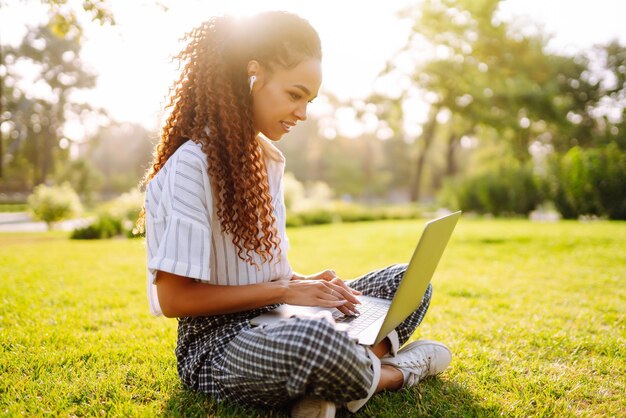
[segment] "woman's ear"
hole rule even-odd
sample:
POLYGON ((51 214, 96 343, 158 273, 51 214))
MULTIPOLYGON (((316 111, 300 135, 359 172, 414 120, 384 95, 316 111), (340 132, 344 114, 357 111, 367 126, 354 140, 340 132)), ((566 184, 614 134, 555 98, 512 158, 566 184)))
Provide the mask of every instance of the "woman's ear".
POLYGON ((253 75, 258 77, 259 74, 261 69, 259 62, 255 60, 251 60, 250 62, 249 60, 247 67, 247 71, 248 77, 254 76, 253 75))

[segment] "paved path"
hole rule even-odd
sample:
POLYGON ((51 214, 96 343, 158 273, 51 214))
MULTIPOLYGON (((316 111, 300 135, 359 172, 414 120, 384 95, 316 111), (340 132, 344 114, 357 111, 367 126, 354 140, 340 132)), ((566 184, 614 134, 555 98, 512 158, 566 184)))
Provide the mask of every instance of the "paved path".
MULTIPOLYGON (((45 223, 32 220, 31 216, 26 212, 16 212, 12 213, 0 213, 0 232, 43 232, 47 231, 47 227, 45 223)), ((56 230, 60 230, 69 231, 79 227, 85 226, 90 223, 90 219, 73 219, 55 223, 53 227, 56 230)))

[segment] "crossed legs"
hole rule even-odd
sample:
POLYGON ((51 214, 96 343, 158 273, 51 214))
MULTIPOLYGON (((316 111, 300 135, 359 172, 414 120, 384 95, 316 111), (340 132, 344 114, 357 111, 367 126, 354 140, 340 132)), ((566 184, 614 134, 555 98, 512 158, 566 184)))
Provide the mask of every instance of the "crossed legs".
MULTIPOLYGON (((334 325, 323 319, 307 319, 294 318, 269 326, 253 328, 244 331, 229 343, 221 361, 214 366, 215 377, 223 392, 224 398, 240 402, 270 406, 283 404, 304 396, 314 396, 339 404, 345 404, 356 399, 366 398, 371 391, 375 379, 374 364, 380 362, 370 358, 367 349, 348 337, 346 333, 336 331, 334 325)), ((391 299, 406 269, 406 265, 394 265, 367 274, 348 283, 349 286, 367 295, 391 299)), ((422 320, 428 308, 432 291, 430 285, 418 309, 396 328, 400 345, 405 342, 422 320)), ((389 365, 381 365, 376 391, 399 389, 403 383, 403 374, 396 368, 389 365)), ((390 341, 385 339, 370 350, 380 359, 390 351, 390 341)))

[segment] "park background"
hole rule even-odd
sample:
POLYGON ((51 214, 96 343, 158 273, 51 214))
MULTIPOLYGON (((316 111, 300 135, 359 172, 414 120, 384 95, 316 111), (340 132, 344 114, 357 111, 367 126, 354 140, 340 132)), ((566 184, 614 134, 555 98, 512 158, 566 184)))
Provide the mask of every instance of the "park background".
POLYGON ((185 31, 214 13, 250 14, 263 9, 287 9, 308 18, 323 38, 325 81, 320 95, 309 108, 309 118, 278 144, 288 160, 285 187, 294 268, 307 274, 330 266, 349 278, 387 263, 407 260, 424 219, 459 208, 466 213, 438 272, 441 290, 423 334, 449 342, 457 356, 448 376, 405 394, 389 394, 371 405, 366 415, 619 415, 624 413, 625 336, 624 247, 626 208, 626 35, 619 18, 626 10, 618 1, 578 2, 464 1, 320 2, 74 1, 38 1, 0 1, 2 100, 0 114, 0 232, 0 248, 2 375, 0 410, 3 414, 138 415, 232 415, 268 413, 220 405, 184 390, 176 380, 174 359, 175 323, 149 318, 143 287, 144 247, 133 226, 143 199, 138 187, 156 142, 168 85, 174 80, 176 66, 171 60, 185 31))

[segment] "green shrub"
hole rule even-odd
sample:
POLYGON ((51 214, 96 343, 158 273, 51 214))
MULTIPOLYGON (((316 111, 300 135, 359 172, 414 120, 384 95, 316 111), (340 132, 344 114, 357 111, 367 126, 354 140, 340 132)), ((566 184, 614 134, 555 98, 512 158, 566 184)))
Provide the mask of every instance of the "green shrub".
POLYGON ((121 220, 112 216, 106 212, 101 212, 94 223, 82 228, 78 228, 73 231, 70 237, 72 239, 105 239, 121 235, 125 232, 123 228, 121 220))
POLYGON ((303 184, 296 179, 293 173, 289 172, 286 172, 283 179, 283 188, 284 200, 287 211, 293 209, 294 202, 302 200, 304 197, 304 188, 303 184))
POLYGON ((391 219, 395 220, 410 219, 417 219, 422 217, 422 211, 414 204, 410 204, 406 205, 396 205, 383 208, 382 211, 381 219, 391 219))
POLYGON ((564 218, 575 218, 586 215, 606 216, 612 219, 626 219, 626 152, 620 149, 614 142, 602 148, 583 149, 579 147, 574 147, 563 156, 554 160, 552 164, 550 188, 552 200, 559 211, 564 218))
POLYGON ((496 216, 509 215, 527 215, 542 202, 543 196, 541 182, 534 174, 531 167, 517 164, 511 164, 506 166, 501 166, 496 170, 483 173, 466 178, 447 181, 438 197, 443 205, 455 210, 473 211, 484 214, 488 213, 496 216))
POLYGON ((315 209, 309 211, 301 212, 298 214, 304 225, 315 225, 332 223, 336 219, 331 211, 327 209, 315 209))
POLYGON ((122 234, 129 238, 135 238, 145 236, 144 231, 138 231, 136 227, 139 215, 143 207, 144 199, 144 194, 138 188, 134 188, 129 191, 119 196, 107 205, 107 209, 112 216, 120 221, 122 226, 122 234))
POLYGON ((30 210, 35 218, 44 221, 47 225, 49 230, 53 223, 62 220, 70 218, 79 214, 83 210, 78 196, 68 183, 64 183, 60 186, 52 186, 40 185, 35 188, 33 193, 28 198, 28 203, 30 210))
POLYGON ((380 207, 368 207, 354 203, 342 202, 333 202, 321 208, 315 207, 304 210, 288 212, 286 224, 290 227, 297 227, 305 225, 313 225, 344 222, 360 222, 390 219, 413 219, 418 218, 422 215, 420 211, 415 205, 380 207))
POLYGON ((116 236, 125 236, 129 238, 138 237, 142 235, 136 233, 135 226, 138 216, 143 204, 143 193, 136 189, 134 189, 121 195, 101 208, 95 222, 86 227, 77 229, 71 235, 71 239, 101 239, 110 238, 116 236))
POLYGON ((289 227, 299 227, 304 225, 304 221, 303 220, 300 216, 301 215, 293 213, 288 211, 286 219, 286 226, 289 227))
POLYGON ((98 239, 102 238, 100 230, 96 224, 92 224, 85 227, 77 228, 73 230, 70 236, 71 239, 98 239))

